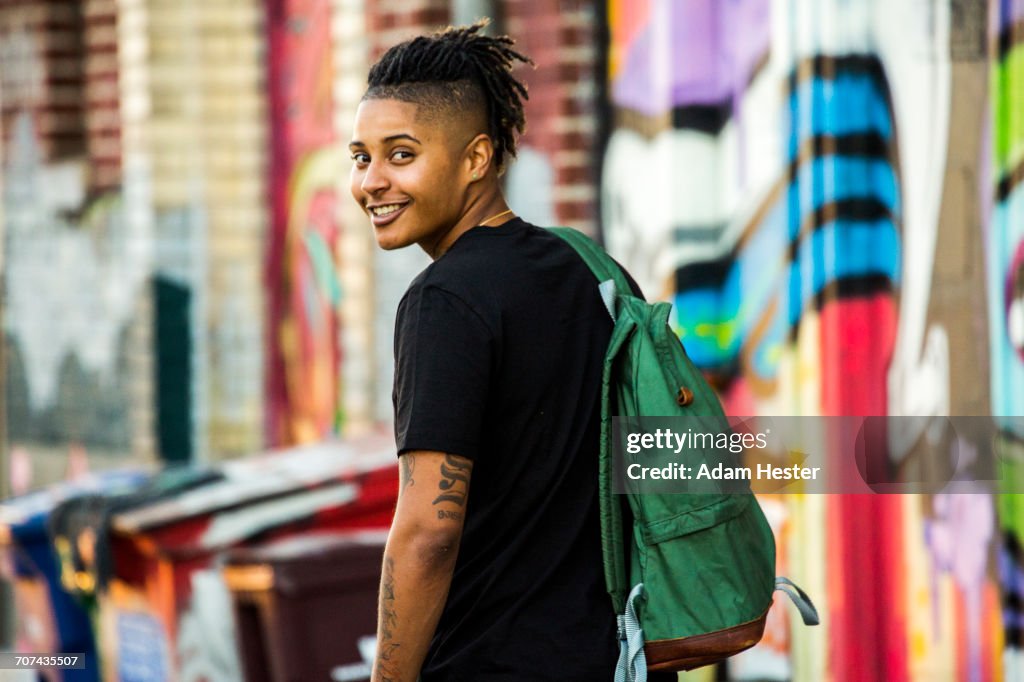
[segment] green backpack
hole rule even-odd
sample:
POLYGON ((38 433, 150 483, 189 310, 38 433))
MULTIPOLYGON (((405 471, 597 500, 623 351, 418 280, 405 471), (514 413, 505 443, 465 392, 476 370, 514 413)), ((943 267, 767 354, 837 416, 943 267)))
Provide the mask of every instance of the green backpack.
MULTIPOLYGON (((687 356, 679 340, 667 325, 671 304, 663 302, 650 304, 634 295, 620 268, 593 240, 570 228, 551 228, 577 251, 598 279, 601 294, 615 324, 605 359, 603 372, 599 496, 606 585, 619 621, 620 656, 615 675, 615 681, 646 680, 647 671, 679 671, 710 664, 754 646, 761 638, 776 588, 791 596, 807 625, 818 624, 818 615, 808 596, 788 580, 775 577, 775 537, 753 493, 626 494, 632 518, 631 534, 626 530, 620 495, 614 495, 612 466, 613 416, 701 417, 727 431, 728 423, 716 395, 687 356)), ((714 455, 692 448, 683 455, 692 462, 713 461, 714 455)))

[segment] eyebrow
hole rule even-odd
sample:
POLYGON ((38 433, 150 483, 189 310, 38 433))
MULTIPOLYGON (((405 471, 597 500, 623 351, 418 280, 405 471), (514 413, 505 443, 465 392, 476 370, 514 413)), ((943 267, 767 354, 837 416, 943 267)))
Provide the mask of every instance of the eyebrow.
MULTIPOLYGON (((401 139, 408 139, 418 144, 422 144, 420 140, 409 134, 405 133, 398 133, 400 134, 391 135, 383 138, 383 142, 386 143, 401 139)), ((354 140, 349 143, 349 147, 354 147, 358 146, 362 147, 366 146, 362 141, 354 140)))

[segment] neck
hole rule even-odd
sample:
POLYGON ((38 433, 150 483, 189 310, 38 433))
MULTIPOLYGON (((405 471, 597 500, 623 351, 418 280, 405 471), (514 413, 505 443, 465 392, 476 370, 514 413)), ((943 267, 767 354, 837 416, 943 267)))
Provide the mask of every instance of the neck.
POLYGON ((471 202, 455 225, 449 230, 435 243, 431 245, 420 244, 432 260, 436 260, 441 257, 461 235, 491 218, 487 223, 487 227, 496 227, 505 223, 513 218, 513 213, 508 213, 495 217, 509 209, 502 194, 496 188, 486 199, 482 197, 475 201, 471 202))

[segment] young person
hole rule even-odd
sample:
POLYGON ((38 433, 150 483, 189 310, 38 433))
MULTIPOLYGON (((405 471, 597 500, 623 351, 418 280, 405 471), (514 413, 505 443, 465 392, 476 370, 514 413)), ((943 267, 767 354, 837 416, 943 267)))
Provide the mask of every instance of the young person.
POLYGON ((400 493, 385 552, 380 593, 378 647, 372 680, 593 682, 612 679, 617 653, 615 617, 604 585, 597 498, 597 469, 601 367, 612 326, 591 271, 564 241, 516 216, 501 194, 499 176, 516 151, 516 136, 523 131, 525 87, 510 73, 514 63, 531 61, 512 49, 511 38, 485 36, 482 22, 416 38, 393 47, 372 67, 353 131, 351 192, 369 216, 378 245, 387 250, 418 244, 434 261, 412 282, 398 309, 395 344, 395 426, 400 465, 400 493))

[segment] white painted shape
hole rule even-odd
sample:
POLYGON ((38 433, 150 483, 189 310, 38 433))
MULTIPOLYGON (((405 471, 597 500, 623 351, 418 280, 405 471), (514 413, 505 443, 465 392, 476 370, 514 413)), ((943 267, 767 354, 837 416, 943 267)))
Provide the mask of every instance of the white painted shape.
POLYGON ((1019 351, 1024 349, 1024 299, 1018 298, 1011 303, 1007 315, 1008 336, 1013 347, 1019 351))
POLYGON ((773 42, 773 50, 777 44, 789 42, 790 67, 794 66, 802 59, 822 55, 838 55, 871 52, 873 48, 870 32, 872 8, 870 1, 858 0, 851 2, 840 0, 792 0, 788 3, 779 3, 780 7, 785 7, 785 20, 788 30, 779 35, 780 40, 773 42))
POLYGON ((177 645, 177 655, 178 679, 182 682, 242 682, 241 664, 239 660, 230 593, 218 569, 211 568, 194 572, 191 577, 192 585, 192 594, 189 608, 179 618, 177 645))
POLYGON ((357 641, 357 647, 363 660, 367 662, 371 662, 375 659, 377 647, 377 640, 376 635, 368 635, 360 637, 357 641))
POLYGON ((376 636, 370 635, 359 637, 357 644, 363 662, 338 666, 331 670, 331 679, 335 682, 352 682, 369 679, 372 672, 372 665, 376 655, 377 643, 376 636))
POLYGON ((785 76, 774 66, 768 66, 751 84, 744 94, 738 119, 743 139, 742 148, 737 141, 739 136, 733 133, 733 126, 729 124, 718 138, 719 157, 722 161, 718 182, 720 209, 723 215, 728 215, 731 219, 718 244, 716 255, 724 254, 737 242, 769 194, 773 186, 784 178, 787 162, 784 156, 785 139, 779 136, 783 126, 783 116, 788 116, 786 102, 778 85, 785 76), (744 166, 743 182, 739 182, 738 162, 744 166))
POLYGON ((558 224, 555 213, 553 193, 555 182, 555 175, 549 158, 541 151, 527 146, 518 149, 517 158, 508 166, 505 182, 508 206, 524 219, 539 226, 553 226, 558 224))
POLYGON ((1024 649, 1008 646, 1003 649, 1002 659, 1003 669, 1003 679, 1009 681, 1024 680, 1024 649))
POLYGON ((80 208, 84 195, 84 169, 78 164, 44 165, 33 123, 27 114, 20 114, 15 122, 5 176, 4 198, 8 255, 6 329, 18 341, 27 374, 29 406, 38 411, 56 403, 61 362, 73 353, 86 370, 96 372, 101 380, 114 381, 120 334, 133 317, 136 299, 150 272, 151 244, 145 237, 144 226, 130 220, 120 199, 107 206, 94 206, 94 211, 106 214, 100 224, 68 225, 60 212, 80 208))
MULTIPOLYGON (((663 283, 682 262, 672 235, 676 226, 725 224, 733 207, 722 206, 718 193, 722 184, 719 171, 720 150, 734 148, 728 139, 734 135, 734 127, 729 123, 718 138, 691 130, 668 129, 649 141, 630 129, 618 129, 612 134, 607 147, 604 162, 602 213, 607 248, 634 277, 647 294, 655 296, 663 283)), ((709 252, 706 244, 702 251, 709 252)))
POLYGON ((951 88, 951 68, 947 52, 950 27, 949 4, 927 0, 908 0, 898 3, 874 0, 872 32, 889 80, 898 134, 903 223, 902 242, 902 276, 896 344, 889 376, 890 413, 900 415, 944 415, 950 413, 948 336, 943 328, 926 329, 939 219, 941 209, 949 127, 951 88))

